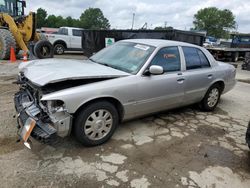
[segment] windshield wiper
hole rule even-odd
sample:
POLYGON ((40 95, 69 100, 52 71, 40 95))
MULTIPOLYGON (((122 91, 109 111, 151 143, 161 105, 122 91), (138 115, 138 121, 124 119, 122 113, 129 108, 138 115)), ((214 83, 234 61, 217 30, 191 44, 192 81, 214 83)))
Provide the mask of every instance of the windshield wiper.
POLYGON ((96 61, 91 58, 88 59, 93 62, 107 67, 111 67, 111 68, 115 69, 129 73, 130 73, 130 70, 125 68, 120 67, 113 65, 112 65, 105 63, 101 63, 96 61))
POLYGON ((98 63, 96 61, 91 58, 89 58, 89 60, 95 63, 98 63))
POLYGON ((113 68, 112 65, 110 65, 106 63, 99 63, 99 64, 109 67, 113 68))
POLYGON ((104 63, 99 63, 102 65, 113 68, 114 69, 115 69, 129 73, 131 71, 127 69, 126 68, 120 67, 117 66, 104 63))
POLYGON ((109 67, 113 68, 115 67, 111 67, 113 66, 106 63, 101 63, 96 61, 91 58, 89 58, 89 60, 95 63, 109 67))
POLYGON ((112 66, 106 63, 101 63, 96 61, 91 58, 89 58, 89 60, 95 63, 109 67, 110 67, 114 68, 112 66))

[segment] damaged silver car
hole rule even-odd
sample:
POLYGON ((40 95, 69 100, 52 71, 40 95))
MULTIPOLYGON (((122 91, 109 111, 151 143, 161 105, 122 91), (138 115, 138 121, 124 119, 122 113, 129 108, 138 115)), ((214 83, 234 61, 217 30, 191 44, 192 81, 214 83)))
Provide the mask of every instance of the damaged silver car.
POLYGON ((233 88, 235 84, 235 68, 231 65, 216 61, 210 53, 204 48, 191 44, 173 41, 148 39, 133 39, 120 41, 102 50, 87 60, 78 60, 54 59, 36 60, 20 64, 20 71, 17 83, 20 87, 20 91, 15 94, 15 106, 18 113, 18 126, 20 138, 26 143, 30 136, 42 142, 47 143, 52 141, 58 136, 63 137, 67 136, 73 132, 78 141, 87 146, 96 146, 109 140, 120 122, 133 118, 165 110, 196 103, 204 110, 209 111, 213 110, 219 102, 220 96, 233 88))

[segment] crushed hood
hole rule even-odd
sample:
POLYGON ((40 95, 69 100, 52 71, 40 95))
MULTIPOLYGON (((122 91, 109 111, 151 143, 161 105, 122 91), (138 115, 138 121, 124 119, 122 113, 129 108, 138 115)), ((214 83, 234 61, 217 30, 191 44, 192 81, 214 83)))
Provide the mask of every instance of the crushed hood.
POLYGON ((24 73, 25 77, 29 80, 34 84, 38 86, 43 86, 50 83, 54 83, 67 80, 91 79, 96 78, 112 78, 126 76, 131 74, 115 69, 95 63, 89 60, 80 60, 58 59, 44 59, 42 60, 35 60, 27 62, 24 62, 19 65, 19 70, 24 73))

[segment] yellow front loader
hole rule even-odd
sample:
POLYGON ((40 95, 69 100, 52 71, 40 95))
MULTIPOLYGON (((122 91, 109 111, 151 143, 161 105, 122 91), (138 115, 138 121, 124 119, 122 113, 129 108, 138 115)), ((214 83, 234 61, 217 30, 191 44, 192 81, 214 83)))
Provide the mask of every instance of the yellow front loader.
POLYGON ((40 34, 36 32, 36 17, 35 13, 31 12, 26 17, 24 14, 24 9, 26 6, 26 2, 23 0, 0 0, 0 59, 9 59, 10 55, 10 48, 13 47, 17 53, 20 50, 34 54, 38 58, 42 59, 43 58, 49 58, 53 57, 53 46, 46 40, 41 40, 40 34))

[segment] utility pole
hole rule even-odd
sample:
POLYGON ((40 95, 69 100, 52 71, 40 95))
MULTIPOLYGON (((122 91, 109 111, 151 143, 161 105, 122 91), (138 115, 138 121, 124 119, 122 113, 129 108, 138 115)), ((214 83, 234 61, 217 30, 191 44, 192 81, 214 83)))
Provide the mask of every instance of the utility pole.
POLYGON ((164 23, 164 27, 166 30, 167 25, 167 21, 165 21, 164 23))
POLYGON ((133 13, 132 24, 132 28, 131 29, 133 30, 134 25, 135 13, 133 13))

